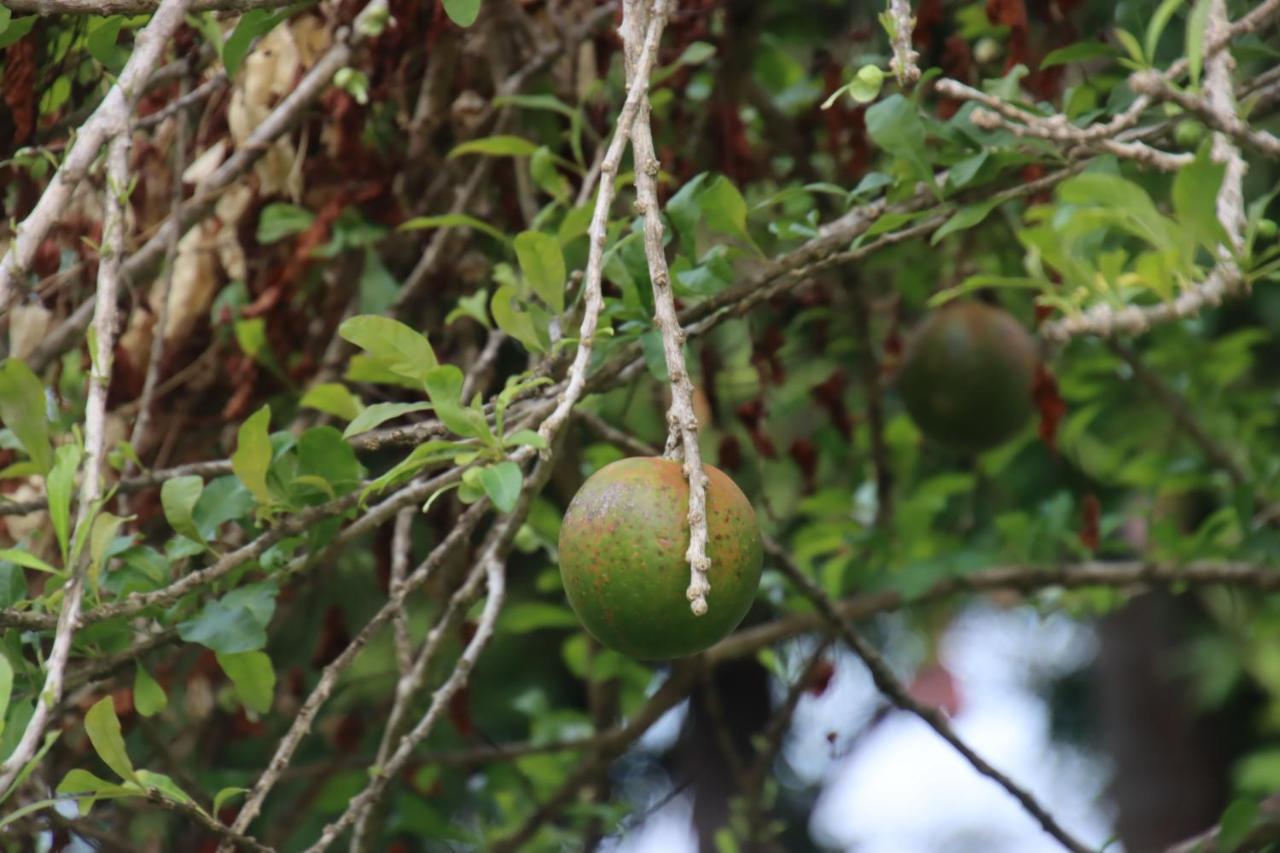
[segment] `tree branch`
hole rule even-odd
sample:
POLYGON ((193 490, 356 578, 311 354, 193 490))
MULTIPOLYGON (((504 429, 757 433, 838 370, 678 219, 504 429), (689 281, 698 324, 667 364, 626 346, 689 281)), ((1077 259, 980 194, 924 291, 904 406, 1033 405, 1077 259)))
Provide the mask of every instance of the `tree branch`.
MULTIPOLYGON (((686 557, 690 567, 690 580, 686 593, 692 612, 699 616, 707 612, 706 594, 711 590, 707 575, 711 564, 707 554, 706 488, 708 480, 701 461, 698 440, 699 423, 693 408, 693 388, 684 359, 685 336, 676 313, 664 245, 664 230, 656 183, 661 168, 656 156, 650 123, 650 102, 646 91, 641 101, 631 133, 635 165, 635 181, 638 199, 636 205, 644 220, 644 246, 655 305, 655 322, 661 334, 671 396, 667 417, 668 436, 664 456, 682 462, 682 470, 688 485, 688 503, 687 514, 690 536, 686 557)), ((638 66, 642 34, 654 18, 665 18, 669 11, 664 0, 658 0, 648 9, 649 0, 625 0, 622 29, 629 83, 634 81, 641 70, 638 66)))
MULTIPOLYGON (((119 127, 109 146, 104 204, 105 213, 99 262, 94 326, 96 347, 92 353, 85 418, 85 454, 74 540, 94 521, 95 506, 101 493, 101 472, 105 446, 106 405, 112 370, 118 315, 116 300, 120 282, 121 262, 125 247, 125 208, 130 185, 129 158, 131 141, 127 132, 128 112, 132 106, 126 102, 119 127)), ((33 713, 16 747, 0 768, 0 793, 7 791, 36 751, 55 707, 61 699, 71 647, 79 622, 85 589, 88 558, 73 555, 75 566, 66 566, 72 575, 62 591, 63 597, 52 647, 46 665, 46 676, 33 713)))
POLYGON ((913 49, 913 33, 916 22, 909 0, 888 0, 887 19, 892 22, 892 43, 893 57, 890 62, 890 68, 902 87, 911 86, 920 79, 920 70, 918 66, 919 53, 913 49))

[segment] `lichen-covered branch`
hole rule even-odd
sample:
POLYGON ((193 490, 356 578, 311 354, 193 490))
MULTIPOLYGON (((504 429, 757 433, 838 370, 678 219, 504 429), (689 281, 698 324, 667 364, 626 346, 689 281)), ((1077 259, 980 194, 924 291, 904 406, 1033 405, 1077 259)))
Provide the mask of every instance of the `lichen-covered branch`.
MULTIPOLYGON (((129 165, 130 137, 122 130, 110 141, 104 197, 105 216, 98 269, 96 306, 94 319, 95 347, 91 355, 88 397, 84 422, 84 455, 76 528, 80 530, 93 523, 93 513, 101 491, 102 466, 105 453, 106 405, 111 376, 118 319, 117 297, 121 282, 121 262, 125 247, 125 209, 130 182, 129 165)), ((71 576, 62 590, 63 597, 52 646, 45 664, 46 676, 33 713, 16 747, 0 768, 0 794, 8 790, 37 749, 53 710, 61 699, 72 643, 78 628, 87 578, 87 561, 80 557, 74 566, 68 566, 71 576)))
MULTIPOLYGON (((988 130, 1005 129, 1019 136, 1049 140, 1066 145, 1082 145, 1134 161, 1146 166, 1166 171, 1175 171, 1193 160, 1192 154, 1165 152, 1139 141, 1122 141, 1113 137, 1128 127, 1127 122, 1115 121, 1088 128, 1079 128, 1064 115, 1056 113, 1050 116, 1039 115, 952 79, 942 79, 936 84, 937 92, 952 98, 978 103, 982 106, 972 112, 971 119, 976 126, 988 130)), ((1138 114, 1132 113, 1135 120, 1138 114)))
POLYGON ((916 22, 909 0, 889 0, 887 16, 892 25, 892 43, 893 57, 890 61, 890 68, 901 86, 911 86, 920 79, 920 70, 918 66, 919 54, 913 47, 913 35, 916 22))
MULTIPOLYGON (((685 336, 676 313, 670 275, 664 248, 664 231, 657 189, 657 177, 660 171, 650 127, 650 105, 647 93, 642 100, 631 134, 636 169, 637 209, 644 218, 644 246, 655 303, 655 323, 660 329, 672 400, 667 413, 668 434, 665 456, 682 461, 683 472, 688 483, 688 518, 690 537, 686 558, 690 566, 690 581, 686 593, 692 612, 700 616, 707 611, 706 594, 710 591, 706 503, 707 477, 703 469, 698 442, 698 422, 693 407, 694 389, 685 363, 684 346, 685 336)), ((641 48, 640 38, 653 16, 668 15, 667 4, 661 0, 649 6, 649 0, 626 0, 622 31, 627 58, 628 80, 634 83, 641 48)))

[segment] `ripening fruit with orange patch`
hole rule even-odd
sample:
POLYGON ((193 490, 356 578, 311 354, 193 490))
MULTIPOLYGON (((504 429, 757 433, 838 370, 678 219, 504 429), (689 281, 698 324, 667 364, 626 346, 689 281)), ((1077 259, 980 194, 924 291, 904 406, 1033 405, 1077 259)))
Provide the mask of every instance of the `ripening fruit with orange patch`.
POLYGON ((909 337, 899 377, 899 388, 909 415, 925 435, 941 445, 965 452, 983 452, 1009 440, 1027 423, 1033 412, 1033 386, 1038 358, 1037 346, 1029 333, 1007 311, 980 303, 952 303, 926 317, 909 337))
POLYGON ((685 556, 690 537, 687 516, 688 486, 678 462, 654 457, 634 457, 614 462, 592 475, 573 498, 565 515, 559 539, 561 577, 569 603, 587 631, 607 647, 640 659, 666 659, 690 655, 710 647, 735 629, 750 608, 759 583, 762 561, 761 537, 752 505, 734 482, 720 470, 706 464, 709 575, 708 612, 695 617, 685 596, 691 573, 685 556))

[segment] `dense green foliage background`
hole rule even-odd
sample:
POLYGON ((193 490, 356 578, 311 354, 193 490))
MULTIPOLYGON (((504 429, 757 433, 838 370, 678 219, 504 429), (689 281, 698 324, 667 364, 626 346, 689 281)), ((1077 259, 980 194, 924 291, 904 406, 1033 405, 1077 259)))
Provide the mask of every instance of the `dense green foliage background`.
MULTIPOLYGON (((368 850, 583 849, 635 824, 620 779, 638 766, 696 794, 698 829, 708 850, 812 849, 804 825, 813 792, 790 788, 775 763, 797 701, 825 691, 833 653, 812 598, 782 571, 788 560, 880 640, 876 614, 899 609, 918 638, 918 666, 934 666, 936 639, 972 594, 1122 624, 1128 600, 1148 584, 1180 594, 1172 629, 1146 649, 1175 703, 1230 753, 1203 783, 1225 834, 1255 831, 1257 801, 1280 788, 1280 613, 1270 595, 1280 571, 1280 314, 1274 222, 1277 161, 1263 142, 1232 134, 1247 163, 1240 234, 1217 214, 1224 173, 1201 117, 1159 98, 1116 132, 1083 139, 1022 131, 1057 112, 1076 127, 1104 126, 1134 105, 1133 73, 1179 67, 1172 83, 1199 98, 1213 53, 1204 28, 1214 2, 1059 0, 913 3, 921 81, 898 84, 878 2, 679 2, 652 74, 652 115, 674 293, 686 327, 703 456, 740 484, 774 545, 756 603, 739 632, 704 656, 670 664, 641 663, 595 645, 566 606, 556 567, 559 518, 582 480, 607 462, 664 445, 667 380, 628 158, 605 240, 604 305, 586 397, 559 444, 536 433, 559 392, 579 324, 598 166, 626 93, 614 7, 576 0, 393 1, 352 29, 360 2, 308 2, 189 12, 138 103, 127 189, 93 172, 56 220, 8 312, 7 360, 0 367, 0 722, 0 757, 11 754, 35 711, 68 579, 86 574, 86 600, 45 748, 0 802, 0 842, 17 851, 42 832, 114 849, 213 849, 326 669, 354 642, 324 704, 246 835, 279 850, 305 849, 376 777, 399 682, 434 628, 423 678, 397 713, 430 722, 369 821, 368 850), (1035 421, 1007 445, 974 457, 925 441, 904 411, 894 381, 909 328, 942 300, 978 299, 1002 305, 1030 329, 1084 313, 1167 304, 1201 286, 1227 264, 1239 272, 1224 302, 1133 334, 1045 336, 1035 421), (89 325, 107 193, 127 193, 122 315, 107 399, 107 500, 86 516, 74 509, 91 365, 89 325), (480 586, 459 594, 494 541, 508 587, 496 630, 462 690, 432 705, 481 621, 480 586), (692 696, 683 736, 666 757, 627 751, 661 713, 692 696), (363 633, 401 577, 430 558, 402 613, 363 633), (295 106, 286 98, 341 49, 336 75, 295 106), (1024 113, 1020 121, 937 84, 945 77, 1024 113), (294 119, 269 145, 254 138, 273 109, 294 119), (1174 158, 1172 170, 1109 143, 1119 137, 1174 158), (50 808, 60 793, 80 799, 80 817, 50 808), (536 451, 555 460, 535 478, 536 451)), ((147 14, 109 15, 1 10, 5 218, 28 216, 78 128, 122 71, 147 14)), ((1248 131, 1275 139, 1277 41, 1270 13, 1231 43, 1237 111, 1248 131)), ((1069 683, 1054 692, 1061 721, 1096 740, 1104 711, 1069 683)), ((1228 2, 1233 21, 1266 4, 1228 2)))

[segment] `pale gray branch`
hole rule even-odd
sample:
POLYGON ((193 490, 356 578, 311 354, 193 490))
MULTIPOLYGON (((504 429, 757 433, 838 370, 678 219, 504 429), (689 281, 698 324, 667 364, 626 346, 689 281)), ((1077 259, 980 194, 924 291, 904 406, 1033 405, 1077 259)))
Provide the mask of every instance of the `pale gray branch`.
POLYGON ((119 77, 99 106, 79 129, 61 164, 30 214, 17 227, 11 243, 0 262, 0 313, 6 312, 25 290, 24 280, 39 247, 61 214, 76 188, 96 159, 102 145, 116 135, 127 130, 134 105, 185 15, 192 0, 162 0, 149 23, 138 34, 133 51, 119 77))

